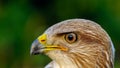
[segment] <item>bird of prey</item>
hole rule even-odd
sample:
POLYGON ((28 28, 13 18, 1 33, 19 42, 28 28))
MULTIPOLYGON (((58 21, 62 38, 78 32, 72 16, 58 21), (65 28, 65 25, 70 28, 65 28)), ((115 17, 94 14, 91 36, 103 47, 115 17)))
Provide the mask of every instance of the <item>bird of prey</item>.
POLYGON ((46 55, 52 59, 52 60, 49 64, 44 67, 47 68, 114 68, 114 54, 115 50, 111 40, 108 34, 107 33, 101 26, 94 22, 89 20, 83 19, 70 19, 58 23, 50 27, 41 35, 32 43, 31 49, 30 53, 33 55, 37 55, 42 53, 46 55))

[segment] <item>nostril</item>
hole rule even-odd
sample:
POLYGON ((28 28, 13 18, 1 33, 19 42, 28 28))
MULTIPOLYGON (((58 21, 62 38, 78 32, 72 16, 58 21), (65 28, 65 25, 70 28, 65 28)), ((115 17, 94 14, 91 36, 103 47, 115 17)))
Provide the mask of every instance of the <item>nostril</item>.
POLYGON ((41 44, 45 44, 47 39, 46 36, 47 38, 46 34, 44 34, 40 36, 39 35, 38 39, 41 44))
POLYGON ((45 42, 45 40, 41 40, 41 42, 45 42))

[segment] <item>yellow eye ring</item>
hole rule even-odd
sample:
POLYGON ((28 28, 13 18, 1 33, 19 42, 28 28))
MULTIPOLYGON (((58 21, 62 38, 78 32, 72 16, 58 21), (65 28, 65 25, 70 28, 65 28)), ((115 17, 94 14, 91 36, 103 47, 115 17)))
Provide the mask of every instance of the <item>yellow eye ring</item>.
POLYGON ((77 35, 74 33, 69 33, 65 35, 65 40, 69 43, 75 43, 73 42, 77 41, 77 35))

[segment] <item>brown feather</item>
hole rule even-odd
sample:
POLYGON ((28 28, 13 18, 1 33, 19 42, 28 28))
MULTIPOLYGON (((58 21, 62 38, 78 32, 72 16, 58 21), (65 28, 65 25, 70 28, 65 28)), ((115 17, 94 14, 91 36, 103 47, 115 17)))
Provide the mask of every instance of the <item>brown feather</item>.
MULTIPOLYGON (((47 40, 47 43, 51 44, 60 45, 68 48, 69 50, 65 52, 64 51, 56 50, 51 51, 45 54, 48 55, 54 62, 54 63, 58 64, 58 68, 113 68, 114 66, 114 48, 112 44, 112 42, 109 36, 103 28, 99 25, 92 21, 83 19, 71 19, 69 20, 63 21, 52 26, 45 31, 45 32, 48 36, 46 37, 50 38, 47 40), (61 34, 68 33, 70 32, 75 32, 78 36, 78 40, 74 43, 70 44, 66 42, 63 38, 63 36, 58 35, 61 34)), ((53 68, 56 68, 54 65, 53 68)))

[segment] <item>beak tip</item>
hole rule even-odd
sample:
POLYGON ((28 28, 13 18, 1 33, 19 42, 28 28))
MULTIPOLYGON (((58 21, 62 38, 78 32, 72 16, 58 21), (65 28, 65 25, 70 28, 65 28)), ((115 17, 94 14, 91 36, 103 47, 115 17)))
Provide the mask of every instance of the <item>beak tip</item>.
POLYGON ((37 55, 43 53, 41 51, 42 47, 37 38, 32 44, 30 52, 30 55, 37 55))
POLYGON ((30 55, 36 55, 40 54, 39 49, 40 51, 40 45, 39 47, 40 43, 37 41, 39 40, 35 40, 32 44, 30 52, 30 55))
POLYGON ((34 55, 32 48, 30 51, 30 55, 34 55))

